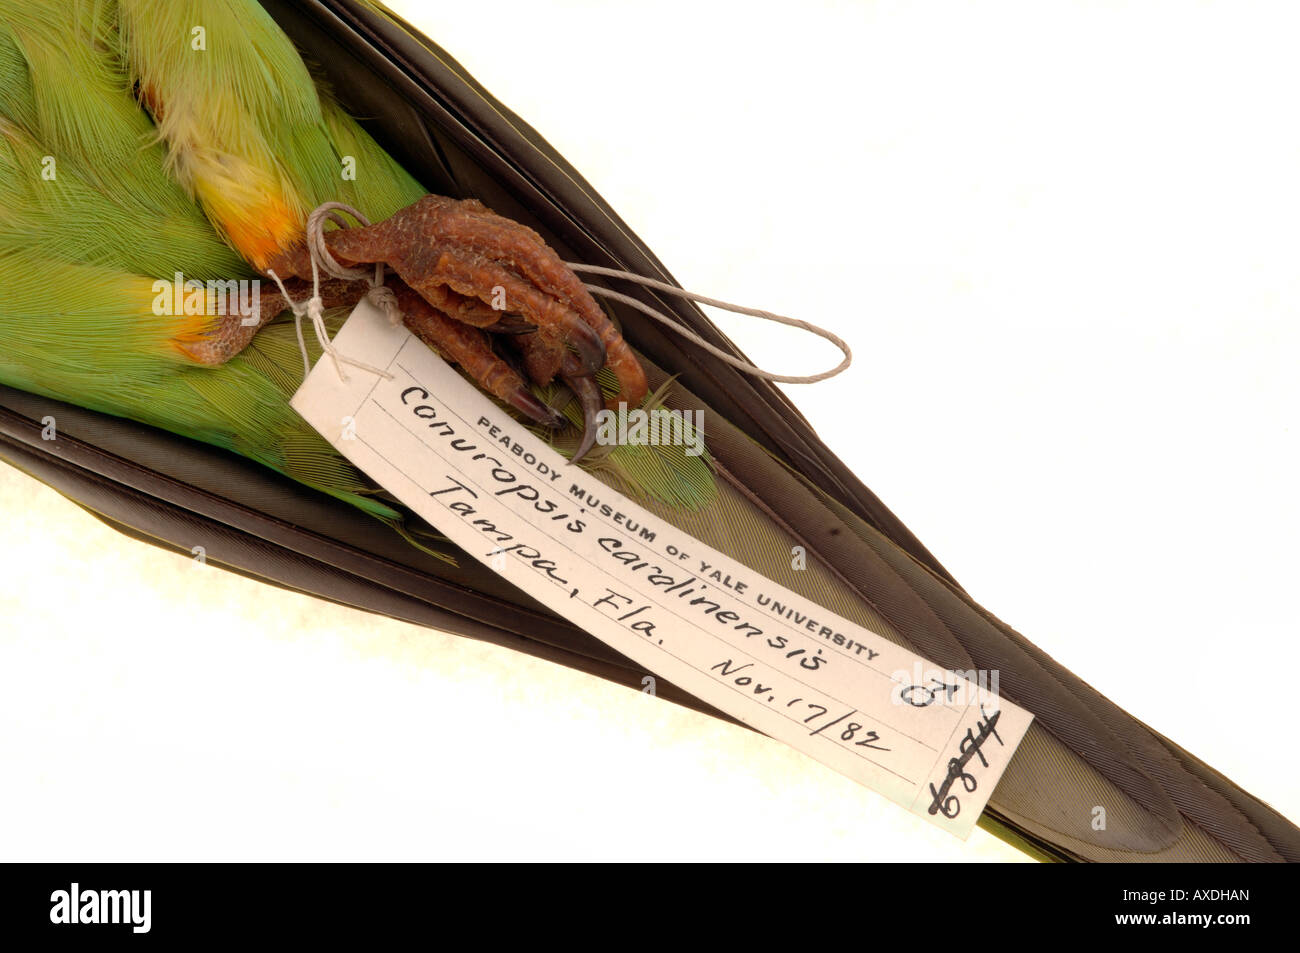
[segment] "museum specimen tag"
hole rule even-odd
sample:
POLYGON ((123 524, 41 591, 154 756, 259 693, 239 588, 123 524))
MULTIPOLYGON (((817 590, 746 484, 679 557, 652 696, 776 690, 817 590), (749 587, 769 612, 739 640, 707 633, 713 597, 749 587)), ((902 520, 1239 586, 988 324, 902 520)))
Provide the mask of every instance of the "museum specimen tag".
POLYGON ((948 671, 809 601, 706 545, 580 470, 506 413, 402 326, 363 300, 333 341, 339 355, 384 370, 388 377, 323 357, 294 397, 291 405, 342 454, 458 546, 540 602, 653 673, 769 736, 780 740, 963 838, 969 834, 1033 718, 1029 712, 998 696, 986 673, 948 671))

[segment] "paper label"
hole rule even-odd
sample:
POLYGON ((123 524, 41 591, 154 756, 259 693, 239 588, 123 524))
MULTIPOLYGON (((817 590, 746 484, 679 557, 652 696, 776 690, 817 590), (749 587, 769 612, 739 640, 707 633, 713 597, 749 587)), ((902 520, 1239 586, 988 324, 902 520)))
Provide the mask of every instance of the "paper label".
POLYGON ((770 736, 781 740, 963 838, 969 834, 1033 717, 1029 712, 995 695, 997 674, 949 672, 773 582, 692 537, 581 471, 506 414, 402 326, 394 326, 378 309, 362 301, 334 340, 340 354, 388 371, 391 381, 345 364, 346 383, 328 357, 318 362, 291 405, 347 458, 459 546, 539 601, 652 672, 770 736))

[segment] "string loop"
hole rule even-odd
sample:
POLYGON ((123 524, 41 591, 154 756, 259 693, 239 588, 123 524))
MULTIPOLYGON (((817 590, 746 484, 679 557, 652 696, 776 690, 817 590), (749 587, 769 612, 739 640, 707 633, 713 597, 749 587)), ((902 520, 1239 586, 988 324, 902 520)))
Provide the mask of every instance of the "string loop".
POLYGON ((755 377, 781 383, 814 383, 836 376, 852 364, 852 354, 848 344, 832 332, 806 321, 734 304, 685 290, 670 284, 619 269, 566 261, 567 266, 575 272, 594 274, 627 280, 673 295, 738 313, 805 330, 833 343, 844 355, 843 360, 831 370, 811 375, 784 375, 767 371, 724 351, 703 339, 694 331, 631 296, 593 284, 583 284, 590 293, 620 301, 640 311, 734 368, 755 377))

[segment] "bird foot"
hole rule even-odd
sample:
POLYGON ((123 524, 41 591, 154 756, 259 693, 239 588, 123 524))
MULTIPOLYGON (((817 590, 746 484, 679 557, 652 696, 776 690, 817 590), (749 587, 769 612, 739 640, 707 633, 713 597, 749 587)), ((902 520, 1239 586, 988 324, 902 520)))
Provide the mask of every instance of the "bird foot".
MULTIPOLYGON (((519 354, 527 378, 541 387, 558 377, 577 395, 584 412, 584 434, 572 461, 580 459, 593 445, 602 398, 594 374, 608 365, 619 381, 619 391, 606 406, 638 406, 648 389, 643 368, 623 338, 574 273, 534 230, 496 214, 479 202, 428 195, 384 221, 363 227, 326 231, 324 244, 341 264, 354 265, 382 262, 401 279, 394 288, 411 331, 459 365, 485 389, 544 426, 561 427, 564 418, 536 397, 518 371, 495 352, 488 334, 497 335, 519 354)), ((309 260, 301 247, 277 264, 298 277, 310 276, 309 260)))

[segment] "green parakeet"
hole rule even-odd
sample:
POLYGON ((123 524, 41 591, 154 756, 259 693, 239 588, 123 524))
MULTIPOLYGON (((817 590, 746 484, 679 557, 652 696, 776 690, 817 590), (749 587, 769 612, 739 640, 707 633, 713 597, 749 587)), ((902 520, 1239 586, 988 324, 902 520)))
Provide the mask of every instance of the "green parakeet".
MULTIPOLYGON (((456 555, 319 437, 287 404, 303 373, 290 317, 262 314, 253 331, 207 302, 175 309, 172 281, 265 282, 270 271, 299 280, 306 215, 325 201, 344 201, 378 224, 420 209, 427 191, 345 113, 270 15, 252 0, 78 0, 56 8, 0 1, 0 384, 163 429, 237 453, 384 521, 448 560, 456 555)), ((654 400, 733 408, 730 415, 711 411, 707 454, 697 458, 676 447, 601 447, 583 460, 605 481, 638 497, 647 508, 786 587, 954 670, 1000 670, 1004 695, 1032 709, 1036 719, 989 804, 984 824, 1037 854, 1074 859, 1300 860, 1300 836, 1289 822, 1172 743, 1139 723, 978 605, 870 493, 856 485, 787 407, 747 390, 728 372, 691 355, 699 396, 672 382, 671 349, 642 328, 636 338, 654 400), (747 433, 742 416, 777 418, 762 443, 747 433), (1091 808, 1109 804, 1109 829, 1090 829, 1091 808), (808 551, 807 567, 791 568, 788 555, 795 545, 808 551)), ((556 329, 523 335, 516 369, 492 367, 499 398, 539 423, 563 401, 562 380, 580 399, 563 405, 569 423, 581 426, 592 405, 594 376, 609 399, 627 389, 630 371, 621 342, 549 270, 528 233, 512 231, 476 204, 426 206, 428 220, 461 230, 462 244, 518 242, 519 273, 537 271, 544 299, 519 286, 524 316, 553 312, 556 329), (593 375, 592 355, 608 355, 609 365, 593 375)), ((495 259, 436 261, 437 283, 399 242, 381 255, 409 284, 478 331, 497 318, 476 305, 474 289, 519 277, 495 259)), ((532 147, 561 178, 574 178, 534 137, 503 120, 492 132, 515 148, 532 147)), ((562 625, 497 589, 495 601, 527 619, 515 628, 562 625)), ((330 233, 351 262, 372 263, 358 228, 330 233)), ((497 107, 462 76, 456 89, 499 118, 497 107)), ((614 216, 586 194, 590 215, 614 216)))
MULTIPOLYGON (((0 382, 151 425, 235 451, 394 524, 402 519, 377 491, 289 408, 287 400, 301 381, 293 326, 286 320, 264 327, 243 351, 218 365, 200 352, 234 318, 218 312, 218 301, 166 284, 247 281, 301 242, 307 213, 325 200, 343 201, 379 222, 426 194, 316 83, 288 39, 258 4, 234 0, 99 3, 81 0, 59 9, 6 1, 0 5, 0 201, 0 282, 7 290, 0 312, 0 382)), ((709 498, 711 480, 702 462, 665 447, 649 454, 622 446, 590 459, 630 486, 675 503, 699 503, 709 498)))

